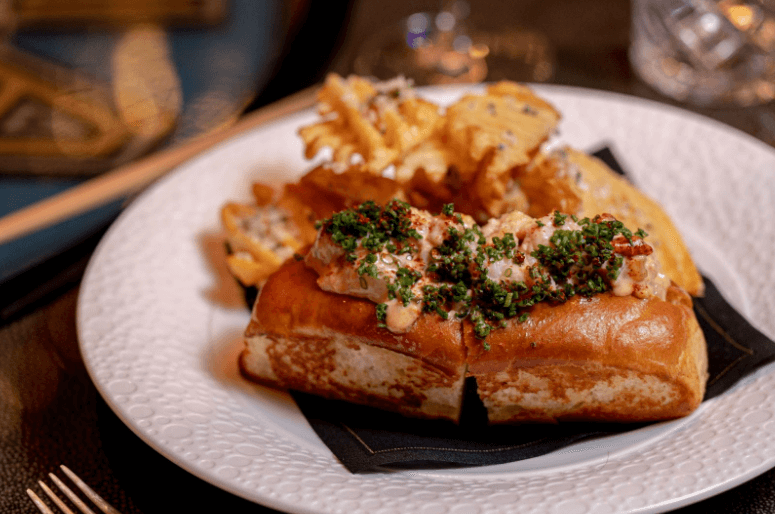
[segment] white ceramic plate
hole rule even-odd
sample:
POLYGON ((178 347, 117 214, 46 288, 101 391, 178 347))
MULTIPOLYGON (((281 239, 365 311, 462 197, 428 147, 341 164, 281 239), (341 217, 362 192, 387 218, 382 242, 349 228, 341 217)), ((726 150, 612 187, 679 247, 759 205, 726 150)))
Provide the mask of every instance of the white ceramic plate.
MULTIPOLYGON (((135 201, 110 230, 98 248, 84 278, 78 308, 78 327, 84 360, 97 387, 121 419, 148 444, 186 470, 226 490, 259 503, 289 512, 416 513, 534 512, 589 513, 666 511, 730 488, 775 466, 775 367, 763 369, 727 393, 704 404, 690 418, 573 446, 536 459, 496 466, 447 471, 386 471, 362 475, 349 474, 322 444, 287 395, 247 383, 238 375, 236 359, 249 315, 241 304, 240 294, 220 263, 219 208, 228 200, 248 200, 251 181, 292 181, 311 167, 303 158, 297 128, 316 119, 311 111, 291 116, 235 139, 187 163, 135 201)), ((731 128, 684 111, 629 97, 571 88, 543 86, 538 88, 564 115, 558 140, 588 151, 609 143, 639 186, 661 202, 683 232, 702 271, 714 279, 731 303, 769 337, 775 336, 774 267, 769 264, 775 247, 775 150, 731 128)), ((425 90, 430 99, 447 103, 463 93, 463 88, 425 90)))

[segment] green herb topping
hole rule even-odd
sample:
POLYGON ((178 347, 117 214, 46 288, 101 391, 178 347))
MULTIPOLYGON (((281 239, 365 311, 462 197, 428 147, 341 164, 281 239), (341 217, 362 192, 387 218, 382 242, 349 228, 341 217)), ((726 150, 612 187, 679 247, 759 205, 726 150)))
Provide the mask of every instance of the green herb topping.
POLYGON ((335 214, 330 218, 318 223, 317 226, 331 235, 332 240, 346 251, 348 260, 354 261, 356 257, 354 253, 359 244, 364 248, 374 252, 379 252, 389 242, 391 243, 389 251, 401 253, 411 252, 411 246, 404 243, 411 239, 421 239, 420 235, 412 226, 410 204, 397 200, 392 200, 383 208, 378 207, 374 201, 368 201, 355 208, 344 210, 335 214))
MULTIPOLYGON (((632 246, 633 234, 621 222, 609 217, 579 218, 556 211, 548 217, 554 229, 548 245, 540 244, 527 255, 519 250, 520 242, 514 233, 506 233, 498 237, 485 238, 478 226, 467 227, 451 203, 444 206, 440 215, 448 223, 443 241, 428 251, 427 262, 419 264, 420 270, 401 265, 397 256, 416 253, 421 236, 413 227, 411 207, 404 202, 393 200, 382 209, 372 201, 338 213, 320 223, 320 228, 331 236, 331 240, 344 250, 346 259, 355 266, 364 290, 368 285, 367 277, 387 280, 387 299, 398 300, 405 307, 417 301, 425 313, 435 313, 442 318, 471 319, 475 335, 483 341, 493 330, 506 325, 511 318, 520 324, 528 320, 530 308, 540 302, 562 303, 577 295, 590 296, 610 290, 623 265, 624 259, 614 248, 613 239, 620 235, 632 246), (490 266, 501 261, 508 261, 501 280, 489 278, 490 266), (386 258, 385 251, 393 264, 389 275, 381 274, 377 260, 386 258), (359 247, 367 251, 356 252, 359 247)), ((387 316, 387 304, 379 303, 375 314, 383 327, 387 316)), ((643 239, 647 234, 639 229, 634 235, 643 239)), ((547 225, 542 220, 535 220, 538 227, 547 225)))

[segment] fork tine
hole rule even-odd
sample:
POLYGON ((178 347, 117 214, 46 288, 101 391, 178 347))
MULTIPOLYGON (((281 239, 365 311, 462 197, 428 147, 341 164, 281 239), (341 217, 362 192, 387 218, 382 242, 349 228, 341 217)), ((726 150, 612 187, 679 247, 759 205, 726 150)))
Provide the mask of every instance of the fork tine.
POLYGON ((39 481, 40 486, 49 497, 60 509, 60 510, 66 514, 74 514, 60 498, 43 482, 39 481))
POLYGON ((114 508, 86 484, 73 472, 69 468, 64 465, 59 466, 62 470, 89 499, 105 514, 122 514, 114 508))
POLYGON ((95 514, 78 496, 55 475, 52 472, 48 475, 55 484, 80 510, 84 514, 95 514))
POLYGON ((28 495, 41 513, 46 514, 55 514, 51 510, 35 492, 28 488, 26 491, 28 495))

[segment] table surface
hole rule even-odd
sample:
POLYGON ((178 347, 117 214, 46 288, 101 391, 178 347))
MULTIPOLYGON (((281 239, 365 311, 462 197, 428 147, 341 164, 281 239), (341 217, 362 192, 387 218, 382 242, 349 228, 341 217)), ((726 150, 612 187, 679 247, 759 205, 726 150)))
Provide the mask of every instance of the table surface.
MULTIPOLYGON (((79 279, 97 237, 50 267, 38 270, 42 287, 36 300, 12 304, 0 299, 0 310, 5 309, 0 324, 0 514, 36 512, 24 491, 65 463, 125 514, 202 510, 201 506, 213 503, 222 512, 275 512, 227 493, 185 472, 147 446, 120 421, 100 397, 87 374, 78 347, 75 323, 75 310, 79 279)), ((482 28, 520 26, 544 32, 556 52, 556 72, 549 82, 613 91, 679 105, 659 95, 638 80, 628 65, 629 5, 624 0, 523 0, 517 4, 489 0, 475 3, 468 23, 482 28)), ((295 66, 294 53, 290 53, 275 79, 253 103, 251 109, 293 92, 329 71, 350 74, 361 41, 376 29, 419 10, 435 11, 441 2, 357 0, 353 2, 341 45, 331 61, 301 78, 291 71, 295 66)), ((775 511, 775 469, 718 496, 676 511, 683 513, 762 513, 775 511)), ((769 106, 740 109, 702 109, 683 106, 731 125, 771 144, 775 144, 775 109, 769 106)))

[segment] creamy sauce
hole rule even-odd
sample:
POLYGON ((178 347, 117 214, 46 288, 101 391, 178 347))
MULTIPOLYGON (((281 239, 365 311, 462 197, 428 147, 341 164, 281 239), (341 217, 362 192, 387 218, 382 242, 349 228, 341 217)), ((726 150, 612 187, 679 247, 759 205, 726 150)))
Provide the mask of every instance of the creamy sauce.
POLYGON ((642 299, 653 295, 665 301, 667 290, 670 284, 670 279, 662 273, 656 259, 642 255, 625 259, 618 277, 613 283, 612 293, 618 296, 627 296, 631 295, 642 299))
MULTIPOLYGON (((541 246, 551 246, 551 236, 559 229, 578 231, 583 227, 568 217, 560 227, 553 225, 553 216, 545 216, 537 221, 521 212, 514 212, 492 220, 483 228, 483 233, 490 239, 494 236, 502 237, 506 233, 511 232, 522 241, 518 249, 525 255, 525 262, 519 266, 507 261, 490 262, 488 266, 489 276, 493 281, 514 282, 528 282, 527 269, 537 263, 537 259, 530 255, 541 246), (510 270, 506 276, 506 270, 510 270)), ((626 296, 633 295, 639 298, 645 298, 655 295, 664 301, 670 282, 669 278, 662 273, 658 261, 651 255, 651 248, 641 239, 635 238, 633 242, 633 247, 649 247, 648 255, 622 255, 623 259, 617 278, 611 282, 611 292, 617 296, 626 296)), ((627 251, 626 239, 622 236, 617 236, 617 240, 624 246, 623 251, 627 251)), ((601 267, 607 269, 607 263, 601 267)))
POLYGON ((414 249, 413 253, 398 254, 384 249, 376 253, 376 259, 373 264, 376 270, 377 277, 357 273, 358 263, 371 252, 359 244, 354 252, 355 258, 354 262, 348 261, 345 257, 346 252, 332 240, 331 235, 322 230, 318 231, 317 237, 305 260, 307 264, 319 273, 318 284, 324 290, 368 299, 376 303, 388 303, 386 324, 391 331, 398 333, 408 331, 420 313, 419 302, 410 302, 405 307, 400 299, 389 299, 388 286, 396 280, 399 268, 407 269, 418 273, 422 276, 410 289, 415 298, 422 298, 422 287, 433 282, 425 271, 431 259, 431 251, 443 243, 451 226, 460 231, 475 224, 470 217, 463 216, 463 225, 450 218, 433 216, 429 213, 415 208, 411 208, 411 225, 421 237, 407 241, 414 249))
POLYGON ((300 235, 289 213, 283 209, 272 205, 258 207, 253 215, 241 217, 237 222, 241 232, 254 241, 270 249, 281 260, 285 260, 293 255, 296 246, 287 244, 289 240, 299 239, 300 235))
MULTIPOLYGON (((619 267, 618 275, 608 277, 609 261, 604 262, 596 267, 574 268, 562 279, 550 275, 540 262, 541 252, 554 247, 552 236, 559 230, 581 232, 584 227, 569 216, 558 219, 553 215, 535 219, 516 211, 491 220, 480 231, 470 217, 448 214, 435 216, 411 207, 408 216, 416 236, 401 242, 413 250, 408 254, 382 248, 377 251, 364 248, 361 238, 349 254, 333 238, 330 232, 321 228, 305 262, 319 273, 318 284, 323 290, 365 298, 385 306, 384 323, 389 330, 399 333, 408 331, 422 312, 425 286, 440 286, 435 265, 440 259, 440 247, 450 241, 450 232, 462 233, 467 230, 472 237, 462 240, 457 250, 479 258, 472 275, 481 276, 505 287, 519 283, 525 284, 526 290, 539 283, 536 276, 542 276, 540 284, 546 291, 556 292, 569 285, 582 286, 576 276, 606 276, 610 291, 617 296, 633 295, 639 298, 654 296, 664 299, 670 280, 660 272, 658 261, 652 254, 652 248, 638 237, 616 235, 611 241, 619 267), (395 297, 396 284, 401 282, 400 273, 413 273, 417 280, 408 285, 401 296, 395 297), (363 266, 372 265, 372 273, 363 273, 363 266), (511 251, 503 251, 504 245, 510 245, 511 251), (564 280, 560 285, 555 280, 564 280)), ((463 301, 455 303, 446 313, 451 316, 471 309, 463 301)), ((615 221, 612 217, 602 216, 600 222, 615 221)), ((472 256, 466 265, 474 267, 472 256)), ((469 288, 466 293, 469 297, 473 291, 469 288)))

